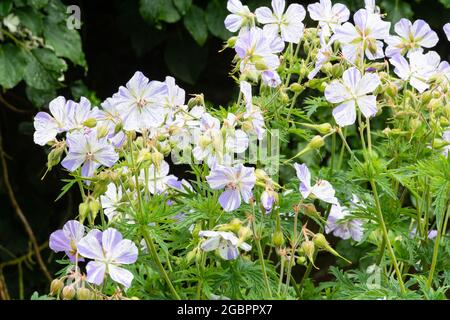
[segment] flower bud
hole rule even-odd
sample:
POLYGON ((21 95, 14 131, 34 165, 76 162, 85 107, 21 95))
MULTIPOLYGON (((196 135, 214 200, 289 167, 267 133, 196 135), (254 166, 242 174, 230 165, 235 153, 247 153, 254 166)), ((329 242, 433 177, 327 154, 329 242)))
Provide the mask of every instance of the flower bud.
POLYGON ((93 296, 91 290, 87 289, 89 288, 82 287, 80 288, 78 288, 76 294, 78 300, 92 300, 93 296))
POLYGON ((291 84, 289 88, 290 90, 291 91, 295 93, 301 93, 304 89, 304 87, 298 83, 296 82, 295 82, 291 84))
POLYGON ((192 262, 192 261, 196 256, 197 252, 197 248, 194 248, 194 249, 188 252, 186 256, 186 259, 188 263, 192 262))
POLYGON ((83 123, 83 125, 89 128, 94 128, 97 124, 97 120, 94 118, 90 118, 86 120, 83 123))
POLYGON ((50 295, 54 295, 58 294, 59 291, 63 288, 64 284, 64 282, 59 279, 53 279, 50 285, 50 295))
POLYGON ((251 237, 252 233, 251 229, 247 227, 243 226, 239 229, 238 234, 239 238, 243 241, 244 241, 251 237))
POLYGON ((247 120, 249 121, 244 121, 242 124, 242 128, 244 132, 248 132, 252 130, 253 129, 253 125, 251 121, 247 120))
POLYGON ((277 230, 273 233, 272 238, 272 242, 275 246, 279 247, 283 245, 284 243, 284 236, 281 230, 277 230))
POLYGON ((344 71, 343 66, 339 63, 335 64, 334 64, 331 69, 331 75, 335 78, 340 78, 342 75, 344 71))
POLYGON ((100 203, 97 199, 91 199, 93 200, 89 201, 89 208, 91 215, 92 221, 94 221, 97 215, 101 208, 101 204, 100 203))
POLYGON ((254 173, 255 173, 256 179, 262 182, 266 182, 266 181, 270 180, 270 179, 268 175, 264 170, 260 169, 256 169, 254 173))
POLYGON ((319 135, 315 135, 308 144, 307 147, 309 147, 311 149, 319 149, 324 146, 325 142, 323 137, 319 135))
POLYGON ((162 153, 158 151, 154 151, 151 155, 151 159, 153 164, 154 164, 156 168, 159 168, 161 164, 164 159, 164 155, 162 153))
POLYGON ((188 104, 187 104, 189 108, 192 108, 196 106, 204 106, 205 104, 204 99, 204 95, 202 94, 196 94, 193 98, 189 99, 188 104))
POLYGON ((152 159, 152 156, 149 149, 148 148, 144 148, 140 150, 137 157, 137 163, 140 164, 144 162, 144 161, 148 161, 152 159))
POLYGON ((231 48, 235 48, 234 47, 238 38, 237 36, 234 36, 230 37, 227 41, 227 47, 231 48))
POLYGON ((229 225, 229 229, 234 232, 238 232, 241 227, 243 223, 240 219, 236 218, 235 218, 231 220, 231 222, 227 225, 229 225))
POLYGON ((303 256, 299 257, 298 257, 296 262, 297 262, 298 265, 305 265, 306 263, 306 258, 303 256))
POLYGON ((89 204, 85 202, 79 204, 79 214, 80 222, 82 223, 89 214, 90 211, 89 204))
POLYGON ((105 137, 109 134, 109 128, 106 126, 101 126, 97 128, 97 139, 101 139, 105 137))
POLYGON ((318 233, 314 235, 313 241, 315 245, 319 248, 329 252, 334 255, 341 258, 342 259, 351 264, 351 262, 347 259, 343 257, 336 251, 331 247, 323 234, 319 233, 318 233))
POLYGON ((280 100, 284 103, 288 103, 289 101, 289 96, 285 93, 287 92, 281 91, 280 92, 280 100))
POLYGON ((394 83, 391 83, 387 86, 386 91, 387 95, 388 95, 393 98, 397 96, 398 92, 398 88, 397 87, 394 83))
POLYGON ((301 248, 304 253, 308 258, 313 265, 314 267, 314 260, 315 246, 313 241, 307 240, 303 242, 302 241, 301 248))
POLYGON ((76 292, 75 288, 71 285, 67 286, 65 286, 62 290, 61 294, 61 298, 64 300, 71 300, 75 297, 76 293, 76 292))
POLYGON ((57 147, 50 151, 50 152, 48 155, 47 167, 50 169, 55 166, 60 162, 62 154, 63 154, 64 148, 60 147, 57 147))
POLYGON ((122 132, 123 127, 123 123, 121 122, 119 122, 115 125, 114 130, 114 134, 116 134, 120 132, 121 130, 122 132))

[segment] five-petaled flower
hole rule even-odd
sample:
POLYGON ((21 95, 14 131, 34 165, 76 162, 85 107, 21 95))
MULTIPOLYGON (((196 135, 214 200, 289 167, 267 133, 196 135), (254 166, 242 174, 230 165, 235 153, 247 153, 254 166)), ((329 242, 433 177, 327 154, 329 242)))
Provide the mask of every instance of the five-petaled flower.
POLYGON ((133 273, 119 266, 125 264, 132 264, 137 261, 138 251, 136 246, 131 240, 123 239, 120 232, 113 228, 109 228, 102 232, 98 230, 91 230, 84 238, 79 241, 78 246, 79 254, 86 258, 94 260, 86 264, 87 277, 87 281, 99 285, 104 281, 105 274, 109 274, 111 279, 121 284, 126 288, 130 287, 133 277, 133 273))
POLYGON ((345 5, 338 3, 332 4, 331 0, 320 0, 318 3, 309 4, 307 8, 310 15, 311 19, 319 22, 319 25, 322 31, 322 35, 327 37, 331 35, 331 31, 334 31, 336 27, 349 20, 350 12, 345 5))
POLYGON ((50 235, 49 244, 50 249, 56 252, 60 252, 64 251, 72 262, 85 260, 79 256, 78 251, 78 244, 80 240, 84 237, 85 231, 85 227, 79 222, 75 220, 70 220, 65 223, 62 229, 58 230, 54 232, 50 235))

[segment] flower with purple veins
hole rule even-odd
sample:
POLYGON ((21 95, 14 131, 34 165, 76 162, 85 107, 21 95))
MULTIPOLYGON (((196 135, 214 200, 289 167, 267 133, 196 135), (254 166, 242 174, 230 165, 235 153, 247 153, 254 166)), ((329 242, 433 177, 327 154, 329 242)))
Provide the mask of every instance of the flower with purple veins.
POLYGON ((273 208, 275 201, 275 195, 274 191, 270 190, 266 190, 262 192, 260 200, 262 205, 266 211, 267 214, 271 212, 273 208))
POLYGON ((232 13, 225 18, 224 25, 225 23, 225 28, 231 32, 236 32, 244 27, 246 27, 253 18, 253 15, 248 7, 248 6, 242 4, 242 2, 238 0, 227 0, 227 10, 232 13))
POLYGON ((240 91, 242 92, 246 106, 246 111, 243 116, 245 123, 243 127, 243 130, 248 133, 256 133, 258 140, 262 140, 265 130, 265 125, 264 118, 259 108, 252 104, 252 89, 250 84, 245 81, 241 81, 240 86, 240 91))
POLYGON ((314 78, 320 70, 324 64, 330 61, 333 54, 333 52, 331 48, 331 43, 326 43, 324 34, 320 34, 320 41, 321 47, 318 51, 317 55, 316 56, 316 60, 314 69, 308 74, 308 79, 310 80, 314 78))
POLYGON ((49 142, 55 140, 57 134, 67 131, 67 111, 68 113, 67 104, 65 98, 60 96, 50 101, 49 106, 50 114, 43 112, 38 112, 34 119, 34 126, 35 130, 34 135, 34 142, 39 145, 43 146, 49 142))
POLYGON ((220 165, 216 165, 209 174, 206 179, 210 187, 215 190, 225 188, 225 190, 219 197, 219 202, 224 210, 224 211, 229 212, 239 208, 242 200, 246 203, 249 203, 251 198, 253 197, 252 190, 256 182, 256 178, 254 172, 254 168, 246 167, 239 163, 236 167, 228 167, 220 165))
POLYGON ((261 7, 255 10, 256 17, 259 23, 264 24, 264 29, 269 30, 274 33, 280 32, 282 39, 286 42, 297 44, 303 35, 304 30, 304 26, 302 22, 304 20, 306 13, 302 5, 294 3, 288 6, 286 12, 284 12, 286 4, 285 0, 272 0, 271 4, 273 11, 266 7, 261 7))
POLYGON ((410 20, 402 18, 400 21, 395 24, 394 29, 398 36, 390 36, 385 39, 385 41, 388 45, 386 49, 386 56, 391 57, 395 56, 397 54, 405 55, 405 53, 410 53, 416 51, 423 51, 422 47, 427 48, 432 48, 438 43, 439 39, 437 35, 424 20, 416 20, 413 24, 410 20))
POLYGON ((78 103, 71 100, 68 100, 66 104, 67 110, 67 130, 75 130, 75 129, 79 130, 85 128, 85 122, 90 119, 94 119, 96 120, 102 118, 102 112, 96 107, 92 108, 90 101, 86 97, 81 97, 78 103))
POLYGON ((440 61, 440 56, 436 52, 432 51, 425 54, 417 51, 410 54, 408 58, 409 62, 402 56, 398 54, 393 57, 388 61, 395 67, 394 71, 400 79, 408 82, 421 93, 430 87, 429 86, 428 82, 432 76, 436 74, 440 61))
POLYGON ((330 211, 325 229, 326 233, 331 233, 332 231, 334 236, 341 238, 345 240, 351 238, 356 241, 361 241, 363 236, 363 230, 361 221, 357 219, 343 219, 350 215, 349 209, 343 205, 342 207, 338 204, 333 204, 330 211))
POLYGON ((372 13, 364 9, 360 9, 355 13, 353 18, 355 23, 355 26, 349 22, 344 23, 342 26, 338 26, 335 30, 335 32, 330 41, 339 41, 342 45, 342 52, 345 58, 352 62, 363 59, 365 54, 370 61, 384 57, 383 50, 383 44, 382 40, 389 36, 389 31, 391 23, 381 20, 380 15, 372 13))
POLYGON ((121 203, 122 197, 122 192, 121 188, 117 188, 117 186, 113 183, 109 183, 106 191, 103 196, 102 194, 100 197, 101 204, 105 214, 107 216, 108 220, 109 221, 110 221, 118 214, 117 209, 121 203))
POLYGON ((80 261, 84 261, 84 258, 79 257, 78 246, 79 241, 84 237, 85 231, 85 227, 79 221, 73 220, 69 220, 63 227, 63 228, 54 232, 50 235, 49 244, 50 249, 56 252, 60 252, 64 251, 69 258, 71 262, 80 261))
POLYGON ((119 266, 125 264, 132 264, 137 261, 138 251, 136 246, 131 240, 123 239, 120 232, 113 228, 109 228, 102 232, 95 229, 78 242, 78 253, 86 258, 94 260, 89 262, 86 266, 87 274, 87 281, 94 284, 99 285, 103 282, 106 274, 109 274, 112 280, 121 284, 126 288, 129 288, 133 279, 133 273, 119 266))
POLYGON ((362 76, 360 71, 355 66, 343 72, 343 81, 334 80, 325 87, 325 97, 328 101, 339 105, 333 109, 333 116, 337 124, 342 127, 354 124, 356 119, 356 105, 358 106, 364 116, 367 118, 374 116, 377 112, 376 96, 371 94, 381 83, 381 82, 377 74, 368 73, 362 76))
POLYGON ((245 242, 243 242, 238 238, 232 232, 214 231, 210 231, 200 231, 198 235, 201 237, 209 238, 201 243, 200 247, 203 251, 207 252, 215 250, 218 250, 219 255, 225 260, 232 260, 236 259, 239 255, 239 248, 245 251, 251 251, 251 246, 245 242))
POLYGON ((106 167, 110 167, 116 163, 119 158, 118 154, 115 151, 113 146, 109 144, 106 138, 101 139, 97 139, 97 134, 95 131, 91 131, 85 134, 80 132, 69 133, 67 136, 67 144, 69 149, 68 153, 61 163, 63 167, 72 172, 81 166, 82 166, 81 172, 82 176, 87 177, 93 176, 96 169, 102 165, 106 167))
POLYGON ((177 85, 175 84, 175 80, 173 77, 167 76, 164 83, 165 83, 167 90, 167 94, 163 96, 162 101, 162 105, 167 108, 173 112, 176 108, 184 105, 185 101, 185 90, 181 88, 177 85))
POLYGON ((165 83, 157 81, 151 81, 140 72, 136 72, 126 85, 126 87, 121 86, 118 93, 114 94, 111 102, 115 107, 123 120, 124 129, 128 131, 154 128, 162 125, 169 110, 163 106, 164 99, 167 95, 167 87, 165 83))
POLYGON ((317 180, 314 186, 311 186, 311 175, 309 169, 305 164, 301 164, 295 163, 294 165, 296 172, 298 179, 299 177, 300 183, 299 190, 303 198, 306 199, 311 195, 325 202, 333 204, 337 204, 339 202, 335 196, 335 191, 332 186, 328 181, 324 180, 317 180))
POLYGON ((310 15, 311 19, 319 22, 319 25, 322 30, 323 36, 327 37, 331 35, 331 31, 334 31, 336 27, 349 20, 350 13, 349 9, 344 5, 340 3, 332 4, 331 0, 320 0, 319 2, 308 5, 307 9, 310 15))

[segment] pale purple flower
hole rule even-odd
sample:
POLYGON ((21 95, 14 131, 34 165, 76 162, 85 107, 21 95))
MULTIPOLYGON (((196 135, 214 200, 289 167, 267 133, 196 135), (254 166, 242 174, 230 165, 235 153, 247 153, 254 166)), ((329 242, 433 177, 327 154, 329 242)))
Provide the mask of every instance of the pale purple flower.
POLYGON ((251 198, 253 197, 252 190, 256 182, 256 178, 254 172, 254 168, 246 167, 239 163, 236 167, 226 167, 221 165, 217 165, 212 169, 210 173, 206 178, 207 181, 210 187, 215 190, 225 188, 225 191, 219 196, 219 202, 224 210, 224 211, 229 212, 235 210, 240 207, 242 199, 245 203, 249 203, 251 198))
POLYGON ((67 115, 67 130, 72 130, 76 129, 80 130, 85 128, 84 124, 87 120, 100 118, 101 114, 100 110, 96 107, 92 108, 90 101, 85 97, 81 97, 78 103, 71 100, 66 101, 67 115))
MULTIPOLYGON (((437 234, 438 231, 434 229, 429 231, 427 237, 431 240, 435 238, 436 238, 437 234)), ((414 238, 417 234, 417 228, 415 225, 411 231, 410 230, 409 236, 410 238, 414 238)))
POLYGON ((167 76, 164 83, 165 83, 167 91, 167 94, 163 96, 162 100, 161 101, 163 106, 167 108, 172 111, 176 108, 184 105, 185 101, 185 90, 181 88, 177 85, 175 84, 175 80, 173 77, 167 76))
POLYGON ((299 191, 304 199, 308 198, 311 195, 325 202, 333 204, 339 203, 335 195, 335 191, 332 186, 328 181, 324 180, 317 180, 313 187, 311 184, 311 175, 309 170, 306 164, 301 164, 295 163, 294 165, 296 172, 297 176, 300 181, 299 191))
POLYGON ((273 12, 267 7, 259 7, 255 12, 258 22, 264 25, 264 29, 269 30, 269 32, 280 32, 282 38, 285 42, 298 43, 301 37, 303 36, 304 26, 302 22, 304 20, 306 13, 302 5, 294 3, 288 6, 286 12, 284 12, 286 4, 285 0, 272 0, 272 6, 273 12))
POLYGON ((200 247, 203 251, 207 252, 215 250, 218 250, 219 255, 225 260, 232 260, 236 259, 239 255, 239 248, 245 251, 251 251, 251 246, 245 242, 243 242, 231 232, 215 231, 210 231, 200 231, 198 235, 201 237, 209 238, 201 243, 200 247))
POLYGON ((240 90, 243 94, 244 100, 246 107, 246 111, 243 116, 246 125, 243 126, 243 130, 249 134, 256 134, 258 139, 262 141, 265 130, 265 125, 264 118, 259 108, 252 104, 252 94, 251 85, 245 81, 241 81, 240 86, 240 90))
POLYGON ((375 14, 380 14, 380 9, 377 5, 376 7, 376 1, 374 0, 364 0, 365 4, 365 9, 369 12, 375 14))
POLYGON ((97 135, 95 131, 91 131, 85 134, 81 132, 68 133, 67 137, 67 143, 69 150, 67 156, 63 159, 61 163, 63 167, 72 172, 74 171, 82 165, 81 174, 85 177, 92 177, 96 169, 102 165, 106 167, 111 167, 119 158, 112 145, 108 143, 106 139, 97 139, 97 135))
POLYGON ((131 240, 123 239, 120 232, 113 228, 109 228, 102 232, 96 230, 91 232, 78 243, 78 250, 80 254, 86 258, 95 260, 89 262, 86 267, 87 273, 87 281, 99 285, 104 281, 105 274, 109 274, 112 280, 121 284, 126 288, 129 288, 133 279, 133 273, 119 266, 125 264, 132 264, 137 260, 138 250, 136 246, 131 240))
POLYGON ((314 69, 308 74, 308 79, 310 80, 314 78, 320 70, 324 64, 330 61, 332 56, 333 56, 333 52, 331 47, 331 43, 326 43, 324 34, 320 34, 320 41, 321 47, 318 51, 317 55, 316 56, 316 60, 314 69))
POLYGON ((167 187, 171 189, 176 190, 180 192, 186 192, 186 190, 194 191, 193 190, 192 186, 187 180, 183 179, 179 180, 177 177, 173 176, 169 176, 169 177, 166 182, 167 187))
POLYGON ((269 190, 265 190, 261 195, 261 196, 260 200, 262 205, 266 211, 266 213, 270 213, 272 211, 275 201, 275 195, 274 191, 269 190))
POLYGON ((120 206, 122 198, 122 192, 121 188, 117 188, 117 186, 113 183, 109 183, 111 184, 108 184, 106 192, 102 195, 100 197, 101 204, 104 212, 110 222, 118 213, 116 209, 120 206))
POLYGON ((252 19, 253 15, 247 6, 242 4, 242 2, 238 0, 227 0, 227 8, 230 13, 226 18, 224 22, 225 28, 232 32, 236 32, 242 28, 247 26, 252 19))
POLYGON ((444 31, 449 42, 450 40, 450 23, 446 23, 443 28, 444 31))
POLYGON ((173 175, 169 175, 170 168, 168 163, 163 160, 157 168, 154 164, 151 164, 148 170, 147 181, 145 180, 146 178, 145 172, 146 171, 142 170, 139 176, 139 180, 143 182, 143 184, 147 186, 150 193, 153 194, 160 194, 166 191, 168 188, 167 181, 173 179, 177 178, 173 175))
POLYGON ((364 116, 367 118, 374 116, 377 112, 376 96, 371 94, 381 83, 381 82, 377 74, 369 73, 362 76, 360 71, 355 66, 343 72, 343 81, 334 80, 325 87, 325 97, 330 103, 340 104, 335 108, 333 110, 333 116, 337 124, 341 127, 347 126, 355 123, 356 117, 356 105, 358 106, 364 116))
POLYGON ((342 207, 338 204, 333 204, 330 211, 325 229, 326 233, 333 232, 334 236, 339 237, 345 240, 351 238, 356 241, 361 241, 363 236, 363 231, 362 222, 357 219, 343 219, 350 215, 349 209, 343 205, 342 207))
POLYGON ((261 75, 261 77, 264 83, 268 86, 274 88, 278 87, 281 83, 281 80, 279 74, 275 71, 264 71, 261 75))
POLYGON ((235 51, 241 60, 240 67, 240 72, 253 71, 259 71, 274 70, 279 67, 280 63, 278 56, 275 54, 279 49, 278 45, 274 47, 274 38, 269 36, 271 35, 262 31, 262 29, 255 27, 251 28, 251 29, 241 32, 236 40, 235 51))
POLYGON ((378 14, 371 13, 365 9, 360 9, 355 13, 353 18, 355 25, 347 22, 342 25, 337 27, 333 36, 332 37, 332 41, 338 40, 342 45, 342 52, 345 58, 353 62, 364 58, 364 54, 371 60, 378 59, 384 57, 383 50, 383 44, 382 40, 389 36, 389 31, 391 23, 383 21, 378 14))
POLYGON ((50 114, 44 112, 40 112, 35 116, 34 121, 34 126, 35 130, 34 135, 34 142, 39 145, 43 146, 49 142, 54 140, 58 134, 67 130, 67 112, 66 101, 64 97, 60 96, 51 101, 49 104, 50 114))
POLYGON ((106 127, 108 131, 107 138, 115 147, 119 148, 122 146, 126 139, 125 133, 121 130, 116 132, 119 125, 123 123, 122 115, 120 113, 117 109, 112 98, 108 98, 101 104, 102 110, 97 120, 97 129, 104 127, 106 127))
POLYGON ((85 227, 79 221, 71 220, 66 222, 62 229, 58 230, 54 232, 50 235, 49 244, 50 249, 56 252, 65 252, 66 254, 72 262, 79 261, 84 261, 83 258, 77 257, 78 251, 78 244, 80 240, 84 237, 85 231, 85 227))
POLYGON ((123 121, 124 129, 128 131, 154 128, 162 125, 169 110, 163 106, 164 98, 167 97, 167 87, 165 83, 157 81, 151 81, 140 72, 136 72, 126 85, 119 88, 119 92, 113 95, 111 103, 115 105, 115 107, 120 114, 123 121))
POLYGON ((420 92, 422 92, 429 88, 428 81, 436 72, 440 62, 440 56, 436 52, 432 51, 425 54, 417 51, 410 54, 409 58, 409 62, 402 56, 398 54, 389 60, 391 64, 395 67, 394 71, 402 80, 407 81, 420 92))
POLYGON ((423 51, 422 47, 427 48, 432 48, 438 43, 439 39, 437 35, 424 20, 416 20, 413 24, 410 20, 402 18, 399 22, 396 23, 394 29, 398 36, 390 36, 385 39, 385 41, 388 45, 386 49, 386 56, 392 57, 398 54, 404 55, 411 52, 417 51, 423 51))
POLYGON ((349 9, 344 5, 340 3, 332 4, 331 0, 319 0, 321 1, 308 5, 307 9, 310 15, 311 19, 319 22, 319 25, 322 30, 323 36, 327 37, 331 35, 331 31, 334 31, 336 27, 349 20, 350 13, 349 9))

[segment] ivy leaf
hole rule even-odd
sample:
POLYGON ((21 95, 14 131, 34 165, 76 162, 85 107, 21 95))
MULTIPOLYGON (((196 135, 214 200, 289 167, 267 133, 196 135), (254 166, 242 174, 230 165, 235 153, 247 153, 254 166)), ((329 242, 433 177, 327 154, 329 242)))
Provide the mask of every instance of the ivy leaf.
POLYGON ((39 12, 35 10, 30 7, 25 7, 23 8, 18 8, 15 12, 15 13, 19 18, 22 25, 23 25, 30 30, 34 34, 32 35, 38 36, 42 33, 43 29, 43 15, 39 12))
POLYGON ((173 0, 173 3, 181 15, 185 15, 191 7, 192 5, 192 0, 173 0))
POLYGON ((23 49, 11 44, 6 44, 4 45, 0 45, 0 86, 6 89, 12 88, 18 84, 22 79, 24 75, 27 62, 23 49))
POLYGON ((3 0, 1 1, 0 2, 0 16, 7 16, 11 10, 13 5, 12 0, 3 0))
POLYGON ((180 20, 181 17, 171 0, 140 0, 140 12, 142 16, 145 20, 151 24, 155 24, 161 21, 169 23, 174 23, 180 20))
POLYGON ((25 70, 24 78, 26 83, 30 86, 40 90, 44 90, 48 91, 60 86, 58 79, 68 67, 63 60, 58 58, 51 50, 39 48, 40 49, 33 49, 27 54, 28 64, 25 70))
POLYGON ((65 24, 61 23, 57 23, 47 22, 44 27, 44 36, 47 44, 51 46, 55 51, 58 56, 67 58, 77 65, 87 68, 87 66, 84 54, 82 50, 81 41, 79 33, 75 30, 71 30, 67 28, 65 24))
POLYGON ((201 46, 203 46, 207 39, 208 35, 208 29, 205 20, 205 15, 203 10, 194 4, 184 18, 184 25, 188 31, 197 43, 201 46))
POLYGON ((170 39, 167 43, 164 55, 165 62, 171 72, 177 77, 190 84, 194 85, 205 66, 208 53, 206 49, 199 46, 191 40, 179 34, 176 38, 170 39), (181 51, 183 54, 179 55, 181 51))
POLYGON ((399 0, 397 1, 396 1, 385 0, 380 3, 380 5, 384 10, 387 14, 387 20, 391 21, 393 24, 397 22, 402 18, 406 18, 409 19, 413 16, 414 12, 413 12, 410 4, 399 0))
POLYGON ((224 25, 224 21, 228 13, 225 6, 220 1, 216 0, 210 0, 206 9, 206 14, 205 18, 209 31, 215 36, 223 40, 227 40, 232 34, 226 29, 224 25))

